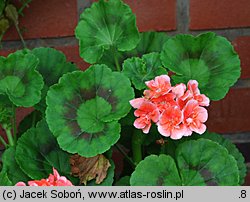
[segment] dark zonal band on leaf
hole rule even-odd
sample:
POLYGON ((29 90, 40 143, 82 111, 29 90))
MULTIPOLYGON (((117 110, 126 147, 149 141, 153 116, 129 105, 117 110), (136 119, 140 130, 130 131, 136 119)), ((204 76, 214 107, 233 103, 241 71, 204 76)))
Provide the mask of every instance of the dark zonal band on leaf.
POLYGON ((240 179, 239 183, 241 186, 244 182, 247 172, 247 170, 244 157, 243 156, 235 145, 229 140, 223 137, 223 136, 216 133, 211 133, 207 131, 206 133, 201 136, 199 135, 202 138, 208 139, 213 141, 216 142, 224 147, 228 150, 228 153, 234 157, 237 163, 237 164, 239 171, 239 175, 240 179))
POLYGON ((163 154, 159 156, 151 155, 139 163, 131 177, 130 182, 132 186, 148 185, 149 186, 178 186, 182 185, 189 186, 195 186, 218 185, 222 186, 231 185, 239 185, 239 172, 236 160, 228 152, 224 147, 210 140, 204 139, 186 141, 178 146, 175 154, 176 164, 173 158, 167 155, 163 154))
POLYGON ((63 151, 59 146, 55 138, 51 133, 49 129, 45 120, 41 120, 37 125, 36 128, 31 128, 20 137, 17 143, 16 155, 16 159, 19 165, 26 174, 32 179, 41 179, 46 178, 50 174, 53 167, 57 169, 60 174, 70 177, 70 164, 69 160, 70 156, 67 152, 63 151))
POLYGON ((59 83, 51 87, 47 96, 47 101, 48 107, 46 111, 46 116, 49 127, 58 141, 61 148, 71 153, 77 153, 86 157, 91 157, 104 152, 108 150, 111 146, 117 142, 120 136, 120 125, 117 121, 126 115, 130 110, 129 100, 133 99, 134 93, 129 80, 122 74, 117 72, 113 72, 105 65, 94 65, 84 72, 78 71, 66 74, 59 81, 59 83))
POLYGON ((29 53, 25 53, 25 51, 18 51, 12 54, 11 54, 6 58, 0 56, 0 93, 8 97, 13 104, 17 106, 30 107, 36 104, 40 101, 41 97, 41 90, 44 84, 42 77, 36 69, 38 62, 38 58, 28 52, 29 53))
POLYGON ((42 90, 42 98, 40 102, 36 105, 34 107, 38 110, 44 113, 46 108, 45 98, 48 90, 50 86, 58 82, 59 78, 64 74, 69 72, 76 71, 77 69, 76 65, 66 61, 66 56, 61 52, 55 49, 51 48, 40 47, 32 50, 31 53, 36 56, 39 60, 36 70, 43 76, 44 80, 44 86, 42 90))
POLYGON ((175 73, 172 77, 175 83, 186 83, 190 80, 197 80, 202 93, 209 97, 212 100, 219 100, 225 97, 230 87, 236 82, 240 75, 240 61, 230 42, 225 38, 220 36, 216 36, 215 33, 210 32, 202 34, 195 37, 191 35, 181 34, 177 35, 166 42, 161 53, 161 60, 165 67, 175 73))

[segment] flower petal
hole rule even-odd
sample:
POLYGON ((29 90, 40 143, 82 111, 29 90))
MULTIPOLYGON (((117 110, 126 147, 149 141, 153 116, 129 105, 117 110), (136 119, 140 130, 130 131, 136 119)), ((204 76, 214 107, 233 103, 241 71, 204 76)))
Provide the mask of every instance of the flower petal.
POLYGON ((197 107, 196 111, 197 109, 197 119, 201 122, 203 123, 207 121, 208 117, 208 114, 207 110, 203 107, 197 107))
POLYGON ((178 98, 184 95, 186 89, 186 85, 182 83, 180 84, 179 84, 173 87, 172 90, 172 91, 176 96, 178 98))
POLYGON ((204 124, 200 124, 200 127, 198 128, 193 128, 193 131, 199 134, 203 134, 206 130, 206 125, 204 124))
POLYGON ((138 108, 143 104, 141 103, 145 102, 145 98, 137 98, 129 101, 132 107, 134 108, 138 108))
POLYGON ((171 134, 170 138, 175 140, 180 139, 187 133, 187 129, 186 128, 183 124, 178 127, 173 128, 171 134))
POLYGON ((170 132, 169 128, 165 128, 162 124, 161 126, 159 123, 157 128, 159 132, 162 136, 169 137, 171 134, 171 130, 170 132))

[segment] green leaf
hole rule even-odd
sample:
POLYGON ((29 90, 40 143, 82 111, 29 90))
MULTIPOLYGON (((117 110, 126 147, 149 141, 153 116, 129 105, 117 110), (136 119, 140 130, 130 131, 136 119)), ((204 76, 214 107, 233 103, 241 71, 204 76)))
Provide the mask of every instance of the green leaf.
POLYGON ((0 186, 12 186, 13 185, 11 181, 10 181, 6 172, 1 172, 0 175, 0 186))
POLYGON ((80 54, 82 58, 86 61, 92 64, 98 61, 102 56, 106 50, 113 48, 119 51, 128 51, 134 49, 139 41, 139 34, 136 26, 135 17, 128 5, 124 4, 121 0, 111 0, 107 1, 101 0, 100 1, 92 4, 91 8, 86 8, 82 14, 81 13, 80 21, 76 28, 76 36, 79 40, 80 46, 80 54))
POLYGON ((20 167, 17 163, 15 157, 16 159, 16 149, 13 147, 11 147, 6 150, 5 151, 2 157, 3 165, 3 167, 2 172, 7 174, 8 179, 14 184, 15 184, 18 182, 22 181, 24 182, 29 180, 29 177, 22 171, 20 167))
POLYGON ((8 58, 0 57, 0 94, 7 95, 12 102, 17 106, 30 107, 34 105, 40 101, 41 97, 41 90, 43 87, 43 79, 41 75, 35 69, 38 63, 38 59, 33 55, 19 51, 9 55, 8 58))
POLYGON ((123 177, 118 181, 115 183, 115 186, 130 186, 130 176, 125 176, 123 177))
POLYGON ((54 137, 51 133, 45 121, 43 120, 39 122, 36 128, 32 128, 22 135, 19 139, 17 143, 16 154, 16 159, 18 163, 23 170, 28 175, 33 179, 38 179, 47 178, 52 171, 52 167, 56 168, 60 174, 66 176, 70 176, 71 169, 69 159, 70 158, 69 154, 64 151, 60 149, 54 137))
POLYGON ((40 103, 35 106, 35 108, 43 112, 45 111, 46 107, 45 98, 47 94, 47 92, 50 86, 57 83, 60 77, 66 73, 71 72, 77 70, 77 69, 76 65, 66 61, 66 57, 65 56, 62 52, 52 48, 39 47, 41 48, 36 48, 31 51, 31 53, 35 55, 39 60, 39 63, 37 67, 37 71, 43 76, 45 84, 43 89, 42 92, 42 99, 40 103))
MULTIPOLYGON (((116 52, 116 56, 118 59, 119 64, 122 66, 123 62, 128 58, 133 57, 140 57, 145 54, 156 52, 160 53, 162 50, 163 45, 169 38, 169 37, 166 33, 160 32, 142 32, 144 33, 140 33, 140 40, 136 48, 130 51, 123 52, 119 51, 116 52)), ((114 70, 116 69, 115 66, 116 66, 114 58, 114 56, 111 49, 106 51, 105 51, 102 57, 98 62, 100 64, 106 64, 106 65, 114 70)))
POLYGON ((89 182, 88 182, 87 186, 112 186, 114 179, 115 170, 115 166, 114 162, 110 159, 109 161, 110 161, 111 166, 108 170, 107 175, 103 182, 99 184, 96 184, 95 180, 93 180, 89 182))
POLYGON ((164 154, 162 154, 158 156, 154 155, 151 155, 147 157, 142 161, 138 164, 135 170, 132 174, 130 180, 131 187, 132 186, 180 186, 181 182, 175 162, 171 157, 164 154))
POLYGON ((61 148, 71 153, 77 153, 82 156, 87 157, 92 157, 103 153, 109 149, 112 145, 116 143, 120 136, 120 125, 117 121, 128 114, 131 108, 128 100, 134 99, 134 93, 129 80, 121 73, 112 71, 104 65, 93 65, 84 72, 78 71, 64 75, 59 81, 59 83, 51 87, 47 95, 47 101, 48 107, 46 111, 46 116, 48 124, 55 137, 56 137, 61 148))
POLYGON ((228 152, 225 148, 217 143, 210 140, 200 138, 202 139, 187 141, 179 145, 176 150, 175 157, 177 163, 177 167, 174 160, 171 156, 163 154, 158 156, 154 155, 151 155, 139 163, 131 177, 130 182, 132 186, 145 185, 151 186, 160 185, 175 185, 196 186, 213 185, 228 186, 239 185, 239 173, 236 160, 228 152))
POLYGON ((177 162, 182 180, 182 185, 193 186, 208 185, 231 186, 239 184, 239 173, 236 160, 228 152, 224 147, 210 140, 205 139, 201 139, 188 141, 183 143, 177 148, 176 153, 177 162))
POLYGON ((218 143, 219 144, 223 146, 227 149, 229 154, 233 156, 237 162, 238 170, 239 168, 240 181, 240 185, 244 184, 244 181, 246 176, 247 170, 244 157, 243 156, 235 145, 229 140, 224 138, 223 136, 216 133, 205 132, 201 137, 205 139, 208 139, 218 143))
POLYGON ((186 83, 190 80, 197 80, 202 93, 208 96, 212 100, 219 100, 225 97, 230 87, 236 82, 240 75, 240 61, 230 42, 225 37, 217 36, 213 33, 209 32, 208 33, 202 34, 195 37, 191 35, 180 34, 170 39, 165 44, 161 56, 162 62, 164 66, 175 73, 176 75, 172 76, 175 83, 186 83))
POLYGON ((48 87, 58 82, 59 79, 63 74, 77 70, 77 68, 75 64, 66 61, 66 57, 62 52, 52 48, 42 47, 38 48, 36 48, 31 51, 31 53, 35 55, 39 60, 39 65, 38 63, 37 69, 39 72, 44 78, 45 85, 48 87))
POLYGON ((133 57, 135 58, 130 58, 124 61, 123 66, 123 73, 129 78, 130 78, 136 89, 141 90, 145 88, 146 88, 145 81, 151 80, 157 76, 164 74, 167 74, 166 70, 163 68, 161 62, 159 53, 149 53, 151 54, 146 54, 141 57, 143 58, 133 57))
POLYGON ((136 48, 134 50, 130 51, 127 53, 128 55, 132 54, 134 56, 140 57, 145 54, 153 52, 158 52, 159 54, 162 50, 164 43, 170 38, 166 33, 162 32, 142 32, 144 33, 140 33, 140 41, 136 48))

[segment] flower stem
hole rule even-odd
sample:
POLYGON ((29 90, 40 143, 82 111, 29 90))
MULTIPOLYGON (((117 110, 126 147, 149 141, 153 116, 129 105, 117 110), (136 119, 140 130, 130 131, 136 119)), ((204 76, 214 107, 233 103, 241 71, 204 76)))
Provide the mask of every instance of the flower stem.
POLYGON ((143 135, 140 130, 135 130, 132 136, 132 145, 133 157, 133 161, 134 161, 136 165, 142 160, 142 142, 144 138, 143 135))
POLYGON ((115 144, 115 146, 117 149, 125 158, 130 164, 134 169, 136 165, 135 164, 133 161, 126 153, 118 144, 115 144))

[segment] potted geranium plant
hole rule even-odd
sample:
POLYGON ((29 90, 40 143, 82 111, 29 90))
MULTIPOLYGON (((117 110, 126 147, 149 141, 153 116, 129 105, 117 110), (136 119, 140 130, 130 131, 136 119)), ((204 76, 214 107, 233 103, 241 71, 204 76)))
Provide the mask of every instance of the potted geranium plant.
POLYGON ((0 185, 58 185, 177 185, 242 185, 246 174, 246 168, 243 156, 233 144, 218 134, 208 132, 206 122, 209 116, 207 109, 210 103, 224 98, 230 88, 240 76, 240 61, 230 42, 225 38, 210 32, 196 36, 181 34, 170 37, 164 33, 154 32, 139 33, 136 24, 136 18, 129 7, 120 0, 100 0, 84 11, 81 16, 75 32, 80 45, 80 56, 91 65, 86 71, 77 70, 76 65, 67 62, 64 55, 60 52, 51 48, 38 48, 31 50, 25 49, 14 53, 5 58, 0 56, 0 121, 8 137, 8 143, 1 139, 6 148, 2 158, 3 163, 0 179, 0 185), (15 123, 15 109, 20 106, 25 107, 34 107, 32 114, 25 118, 17 130, 15 123), (120 151, 124 158, 125 163, 122 173, 114 177, 115 164, 112 160, 112 150, 120 151))

